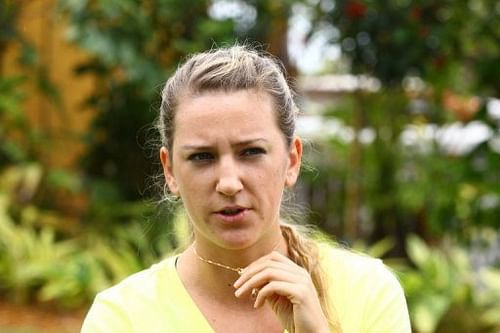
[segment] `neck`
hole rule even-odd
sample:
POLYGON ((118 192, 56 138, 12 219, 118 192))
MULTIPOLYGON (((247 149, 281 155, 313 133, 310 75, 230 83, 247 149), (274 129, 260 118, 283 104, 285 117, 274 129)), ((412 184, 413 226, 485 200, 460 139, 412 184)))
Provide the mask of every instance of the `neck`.
POLYGON ((233 283, 238 279, 239 275, 237 271, 240 268, 244 268, 257 259, 273 251, 278 251, 284 254, 287 252, 287 245, 281 233, 271 242, 267 242, 267 246, 256 245, 246 249, 229 250, 227 249, 210 248, 199 242, 195 242, 181 254, 178 266, 178 271, 181 279, 187 287, 195 288, 202 292, 209 294, 221 300, 233 302, 253 302, 253 299, 245 300, 237 299, 234 295, 233 283))
POLYGON ((263 244, 258 243, 248 248, 231 250, 229 249, 217 248, 210 244, 197 243, 195 240, 190 247, 197 258, 203 263, 217 267, 221 270, 226 270, 235 272, 240 274, 243 269, 257 259, 274 251, 286 253, 286 245, 283 250, 284 240, 283 236, 280 234, 276 238, 263 244))

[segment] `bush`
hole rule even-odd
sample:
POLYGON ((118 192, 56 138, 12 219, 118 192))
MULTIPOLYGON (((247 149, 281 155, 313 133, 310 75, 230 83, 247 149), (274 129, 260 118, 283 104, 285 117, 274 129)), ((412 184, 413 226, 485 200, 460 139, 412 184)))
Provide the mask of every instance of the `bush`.
POLYGON ((38 208, 28 201, 19 203, 20 193, 23 199, 32 198, 42 177, 41 166, 34 164, 6 168, 0 175, 0 292, 16 302, 27 302, 31 300, 42 302, 51 302, 64 307, 76 307, 87 304, 92 300, 96 293, 118 282, 125 277, 160 260, 159 253, 167 254, 172 251, 170 239, 164 240, 155 245, 148 240, 147 235, 139 223, 130 223, 103 234, 87 231, 73 237, 62 234, 44 222, 49 215, 51 219, 63 220, 64 217, 38 208))
POLYGON ((402 269, 401 280, 407 296, 412 322, 416 332, 424 333, 439 332, 497 332, 500 328, 500 269, 486 266, 476 271, 471 268, 470 259, 465 250, 452 242, 445 239, 441 248, 431 248, 415 236, 410 236, 407 241, 407 251, 413 265, 402 269))

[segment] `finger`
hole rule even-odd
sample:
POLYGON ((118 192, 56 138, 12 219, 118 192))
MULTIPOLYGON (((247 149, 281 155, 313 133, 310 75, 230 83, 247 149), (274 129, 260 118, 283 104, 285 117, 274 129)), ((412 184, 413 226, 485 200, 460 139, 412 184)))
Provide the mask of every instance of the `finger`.
POLYGON ((257 308, 263 305, 267 299, 277 295, 287 298, 293 305, 301 304, 305 298, 309 296, 311 290, 302 285, 289 282, 281 281, 271 281, 259 290, 256 298, 254 303, 254 307, 257 308))
POLYGON ((254 285, 258 284, 259 279, 262 283, 266 283, 271 280, 276 279, 284 278, 284 276, 297 277, 307 278, 308 274, 300 267, 293 264, 273 262, 268 262, 260 266, 255 267, 241 275, 238 280, 234 283, 234 287, 238 289, 245 285, 254 285), (280 274, 286 274, 281 277, 280 278, 280 274))
POLYGON ((233 287, 238 288, 250 278, 259 272, 267 268, 272 267, 281 269, 285 271, 294 272, 298 273, 297 269, 301 269, 301 267, 296 264, 292 261, 286 257, 278 253, 274 255, 266 255, 265 257, 259 259, 248 266, 245 269, 239 278, 234 282, 233 287))
POLYGON ((284 255, 277 251, 273 251, 259 258, 253 262, 244 269, 244 272, 253 267, 253 266, 257 266, 262 264, 263 263, 271 261, 280 262, 289 262, 294 263, 285 255, 284 255))
POLYGON ((236 280, 234 284, 233 284, 235 288, 237 288, 247 281, 250 278, 261 271, 267 269, 265 268, 270 268, 281 269, 285 271, 292 271, 293 269, 287 266, 291 264, 274 261, 268 260, 268 261, 257 263, 259 264, 252 264, 245 269, 242 273, 240 277, 236 280))
POLYGON ((245 281, 240 286, 235 293, 236 297, 249 292, 254 288, 260 288, 271 281, 279 281, 295 283, 307 283, 307 277, 297 271, 291 271, 284 269, 280 266, 276 267, 268 267, 262 270, 251 276, 245 281))

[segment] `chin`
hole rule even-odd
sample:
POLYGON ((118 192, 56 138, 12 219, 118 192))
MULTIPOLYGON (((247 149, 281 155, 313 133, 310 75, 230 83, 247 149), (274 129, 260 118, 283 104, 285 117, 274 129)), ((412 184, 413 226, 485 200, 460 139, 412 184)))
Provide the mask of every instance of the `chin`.
POLYGON ((232 231, 230 232, 226 232, 218 237, 217 242, 222 247, 236 250, 239 249, 244 249, 250 247, 255 244, 259 240, 255 237, 255 233, 243 232, 240 231, 236 232, 232 231))

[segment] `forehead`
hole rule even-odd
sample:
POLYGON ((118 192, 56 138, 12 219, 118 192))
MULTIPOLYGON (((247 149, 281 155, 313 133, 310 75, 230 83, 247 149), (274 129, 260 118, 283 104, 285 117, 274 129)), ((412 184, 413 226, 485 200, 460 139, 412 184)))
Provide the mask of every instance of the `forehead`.
POLYGON ((210 141, 222 138, 234 138, 238 140, 252 139, 256 136, 271 138, 282 135, 277 124, 276 112, 272 98, 268 93, 254 90, 240 90, 232 92, 208 92, 198 95, 184 97, 178 105, 175 117, 175 128, 174 141, 185 140, 197 140, 210 141))

